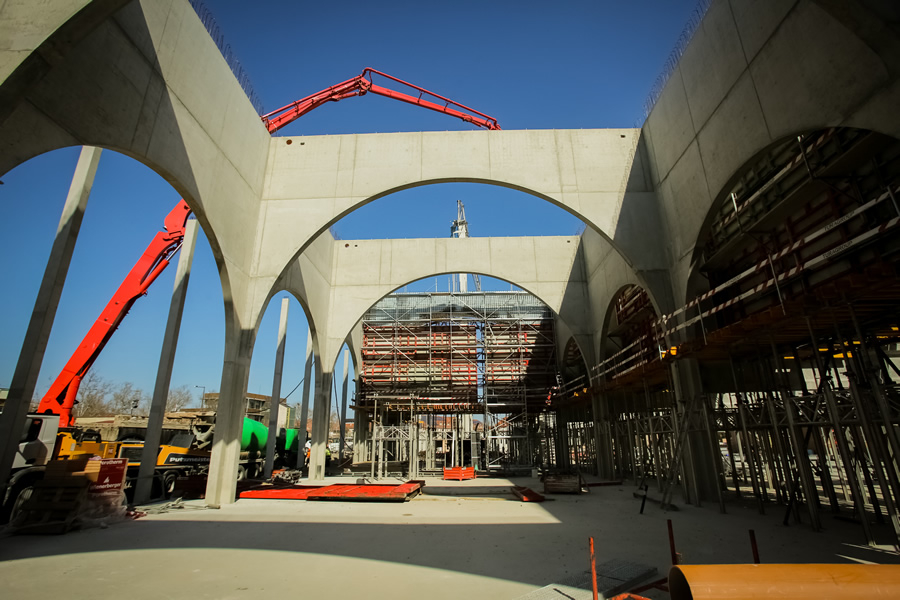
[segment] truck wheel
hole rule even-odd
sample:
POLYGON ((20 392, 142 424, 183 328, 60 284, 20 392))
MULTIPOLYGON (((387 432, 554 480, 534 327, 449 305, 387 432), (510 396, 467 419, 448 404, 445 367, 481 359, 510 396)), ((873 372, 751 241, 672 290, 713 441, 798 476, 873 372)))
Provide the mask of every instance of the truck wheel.
POLYGON ((247 479, 247 469, 245 465, 239 463, 238 467, 237 476, 237 480, 240 481, 247 479))
POLYGON ((12 522, 21 511, 23 506, 31 496, 34 489, 34 484, 41 478, 37 477, 26 477, 15 483, 9 493, 8 499, 0 511, 0 523, 7 523, 12 522))
POLYGON ((175 483, 178 476, 178 471, 168 471, 163 474, 162 481, 162 495, 164 499, 168 499, 174 491, 175 487, 175 483))

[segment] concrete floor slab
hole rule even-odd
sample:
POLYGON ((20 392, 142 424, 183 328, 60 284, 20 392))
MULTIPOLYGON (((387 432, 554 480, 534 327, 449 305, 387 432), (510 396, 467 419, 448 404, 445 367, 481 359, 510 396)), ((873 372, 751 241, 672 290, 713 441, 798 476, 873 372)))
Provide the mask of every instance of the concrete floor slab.
MULTIPOLYGON (((762 562, 853 562, 900 563, 897 554, 865 548, 859 526, 823 516, 826 530, 816 533, 807 526, 781 526, 782 509, 775 506, 763 517, 751 507, 729 506, 729 513, 721 516, 715 506, 685 507, 669 514, 652 505, 639 515, 640 502, 632 497, 633 485, 627 485, 593 488, 588 495, 554 495, 542 504, 517 502, 511 494, 422 495, 406 503, 314 503, 298 501, 243 500, 216 510, 205 508, 203 501, 189 501, 181 508, 104 528, 78 531, 62 536, 5 536, 0 539, 0 581, 4 581, 4 598, 15 599, 78 593, 95 599, 127 597, 131 600, 170 598, 251 599, 274 593, 313 598, 515 598, 588 569, 588 536, 594 536, 598 563, 617 558, 650 565, 666 574, 670 563, 665 521, 672 518, 677 546, 686 563, 744 563, 752 560, 747 530, 755 530, 762 562)), ((480 479, 466 482, 427 482, 471 491, 503 487, 500 481, 480 479)), ((539 489, 539 481, 528 478, 501 481, 539 489)))

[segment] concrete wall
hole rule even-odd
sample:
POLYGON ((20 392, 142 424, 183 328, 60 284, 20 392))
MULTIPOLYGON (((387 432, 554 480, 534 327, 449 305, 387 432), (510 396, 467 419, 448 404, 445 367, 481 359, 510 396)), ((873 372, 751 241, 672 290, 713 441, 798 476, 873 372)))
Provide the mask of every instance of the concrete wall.
POLYGON ((385 295, 413 281, 437 275, 461 272, 467 272, 499 278, 516 284, 538 297, 568 324, 575 334, 590 335, 588 301, 578 237, 517 237, 513 238, 420 239, 386 240, 343 240, 335 242, 331 308, 328 315, 327 336, 323 351, 323 364, 331 364, 356 323, 361 319, 365 311, 385 295))
POLYGON ((709 211, 720 204, 744 165, 773 143, 806 131, 832 126, 864 127, 900 138, 900 78, 900 37, 896 26, 897 10, 886 3, 849 0, 714 0, 643 127, 653 185, 659 194, 664 229, 668 232, 674 293, 679 306, 685 298, 693 251, 709 211), (893 28, 883 19, 895 19, 893 28))
MULTIPOLYGON (((619 226, 620 214, 633 215, 640 205, 656 205, 649 178, 641 160, 634 161, 638 130, 613 130, 481 131, 461 132, 438 132, 272 138, 261 213, 263 234, 254 259, 254 274, 274 281, 312 240, 343 216, 362 205, 393 192, 430 183, 469 181, 494 184, 526 191, 566 209, 611 240, 637 268, 659 268, 665 261, 646 237, 639 243, 619 226)), ((644 231, 657 223, 636 219, 644 231)))

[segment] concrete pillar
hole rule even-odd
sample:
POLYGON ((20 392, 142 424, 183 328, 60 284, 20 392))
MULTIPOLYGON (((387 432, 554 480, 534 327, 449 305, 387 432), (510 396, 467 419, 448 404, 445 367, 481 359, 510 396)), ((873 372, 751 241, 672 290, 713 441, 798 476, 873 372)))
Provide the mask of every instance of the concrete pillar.
POLYGON ((66 277, 102 150, 94 147, 84 147, 79 158, 57 230, 14 373, 3 412, 0 416, 0 492, 5 488, 28 412, 66 277))
POLYGON ((436 443, 434 434, 435 430, 433 426, 434 421, 433 416, 426 421, 433 425, 426 427, 427 436, 426 434, 425 463, 425 469, 433 469, 437 468, 436 461, 436 443))
POLYGON ((264 475, 266 479, 270 478, 274 467, 275 444, 278 431, 278 416, 280 405, 280 398, 284 359, 287 323, 288 319, 289 297, 282 298, 278 337, 272 391, 269 407, 269 422, 264 475))
POLYGON ((306 354, 302 393, 302 399, 300 419, 301 425, 301 433, 298 441, 299 447, 297 468, 302 469, 305 464, 305 445, 307 437, 307 427, 309 400, 310 383, 312 378, 313 356, 313 341, 311 335, 311 331, 308 326, 307 335, 307 339, 306 354))
POLYGON ((318 481, 325 478, 325 451, 328 440, 328 435, 331 400, 331 392, 333 376, 333 372, 324 372, 317 366, 316 371, 314 408, 313 413, 311 439, 311 448, 308 479, 318 481))
POLYGON ((609 479, 613 479, 614 475, 612 465, 612 449, 609 436, 607 435, 606 428, 608 421, 607 411, 605 405, 606 399, 603 394, 596 393, 592 395, 592 411, 595 443, 596 463, 597 475, 602 478, 609 479))
POLYGON ((349 350, 345 347, 343 354, 343 373, 342 392, 339 431, 340 435, 338 456, 337 457, 340 464, 340 458, 343 454, 346 434, 345 427, 348 399, 348 378, 349 356, 349 350))
MULTIPOLYGON (((708 501, 718 498, 718 477, 714 461, 717 457, 711 456, 708 437, 704 431, 696 431, 688 434, 682 456, 683 468, 688 495, 692 498, 695 505, 700 506, 701 501, 708 501)), ((692 418, 688 425, 692 429, 702 413, 703 391, 698 362, 694 359, 681 359, 675 363, 675 368, 672 370, 675 382, 675 390, 679 408, 679 418, 682 411, 692 407, 692 418)))
POLYGON ((186 222, 185 233, 177 267, 171 301, 151 404, 135 495, 135 504, 145 503, 151 499, 153 477, 155 471, 162 428, 179 334, 197 234, 198 223, 195 219, 186 222))
POLYGON ((241 329, 239 319, 234 315, 235 326, 226 330, 225 357, 215 422, 215 432, 206 492, 207 506, 218 509, 221 505, 233 503, 235 498, 241 439, 244 414, 244 396, 248 383, 253 333, 250 329, 241 329))
POLYGON ((354 418, 353 447, 353 463, 359 463, 366 460, 366 454, 365 450, 368 442, 368 412, 361 410, 356 410, 354 418))

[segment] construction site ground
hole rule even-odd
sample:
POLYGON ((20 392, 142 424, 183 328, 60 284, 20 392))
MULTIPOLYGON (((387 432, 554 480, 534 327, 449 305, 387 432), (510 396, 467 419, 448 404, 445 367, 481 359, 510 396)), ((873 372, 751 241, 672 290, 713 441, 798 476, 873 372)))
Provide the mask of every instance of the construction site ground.
MULTIPOLYGON (((616 558, 655 566, 662 577, 671 565, 666 520, 673 520, 676 545, 686 564, 752 562, 748 531, 754 528, 762 563, 833 563, 866 562, 900 564, 893 547, 866 548, 858 525, 823 514, 824 531, 814 532, 806 525, 782 526, 784 507, 772 504, 763 516, 752 506, 731 505, 723 516, 714 502, 697 507, 683 505, 677 493, 678 511, 665 512, 649 501, 642 515, 633 482, 592 488, 582 495, 550 495, 544 503, 521 503, 508 489, 517 484, 542 492, 541 482, 533 478, 482 478, 462 482, 426 479, 425 493, 406 503, 354 503, 243 499, 219 509, 208 509, 202 500, 185 501, 182 509, 150 504, 148 516, 57 536, 13 536, 5 532, 0 539, 0 579, 8 600, 70 596, 138 600, 168 598, 215 599, 250 599, 278 593, 305 598, 518 598, 550 583, 565 580, 589 568, 588 537, 594 536, 598 564, 616 558)), ((652 590, 643 594, 654 599, 669 598, 663 591, 652 590)), ((346 478, 328 478, 327 483, 352 482, 346 478)), ((875 527, 888 540, 889 531, 875 527)))

